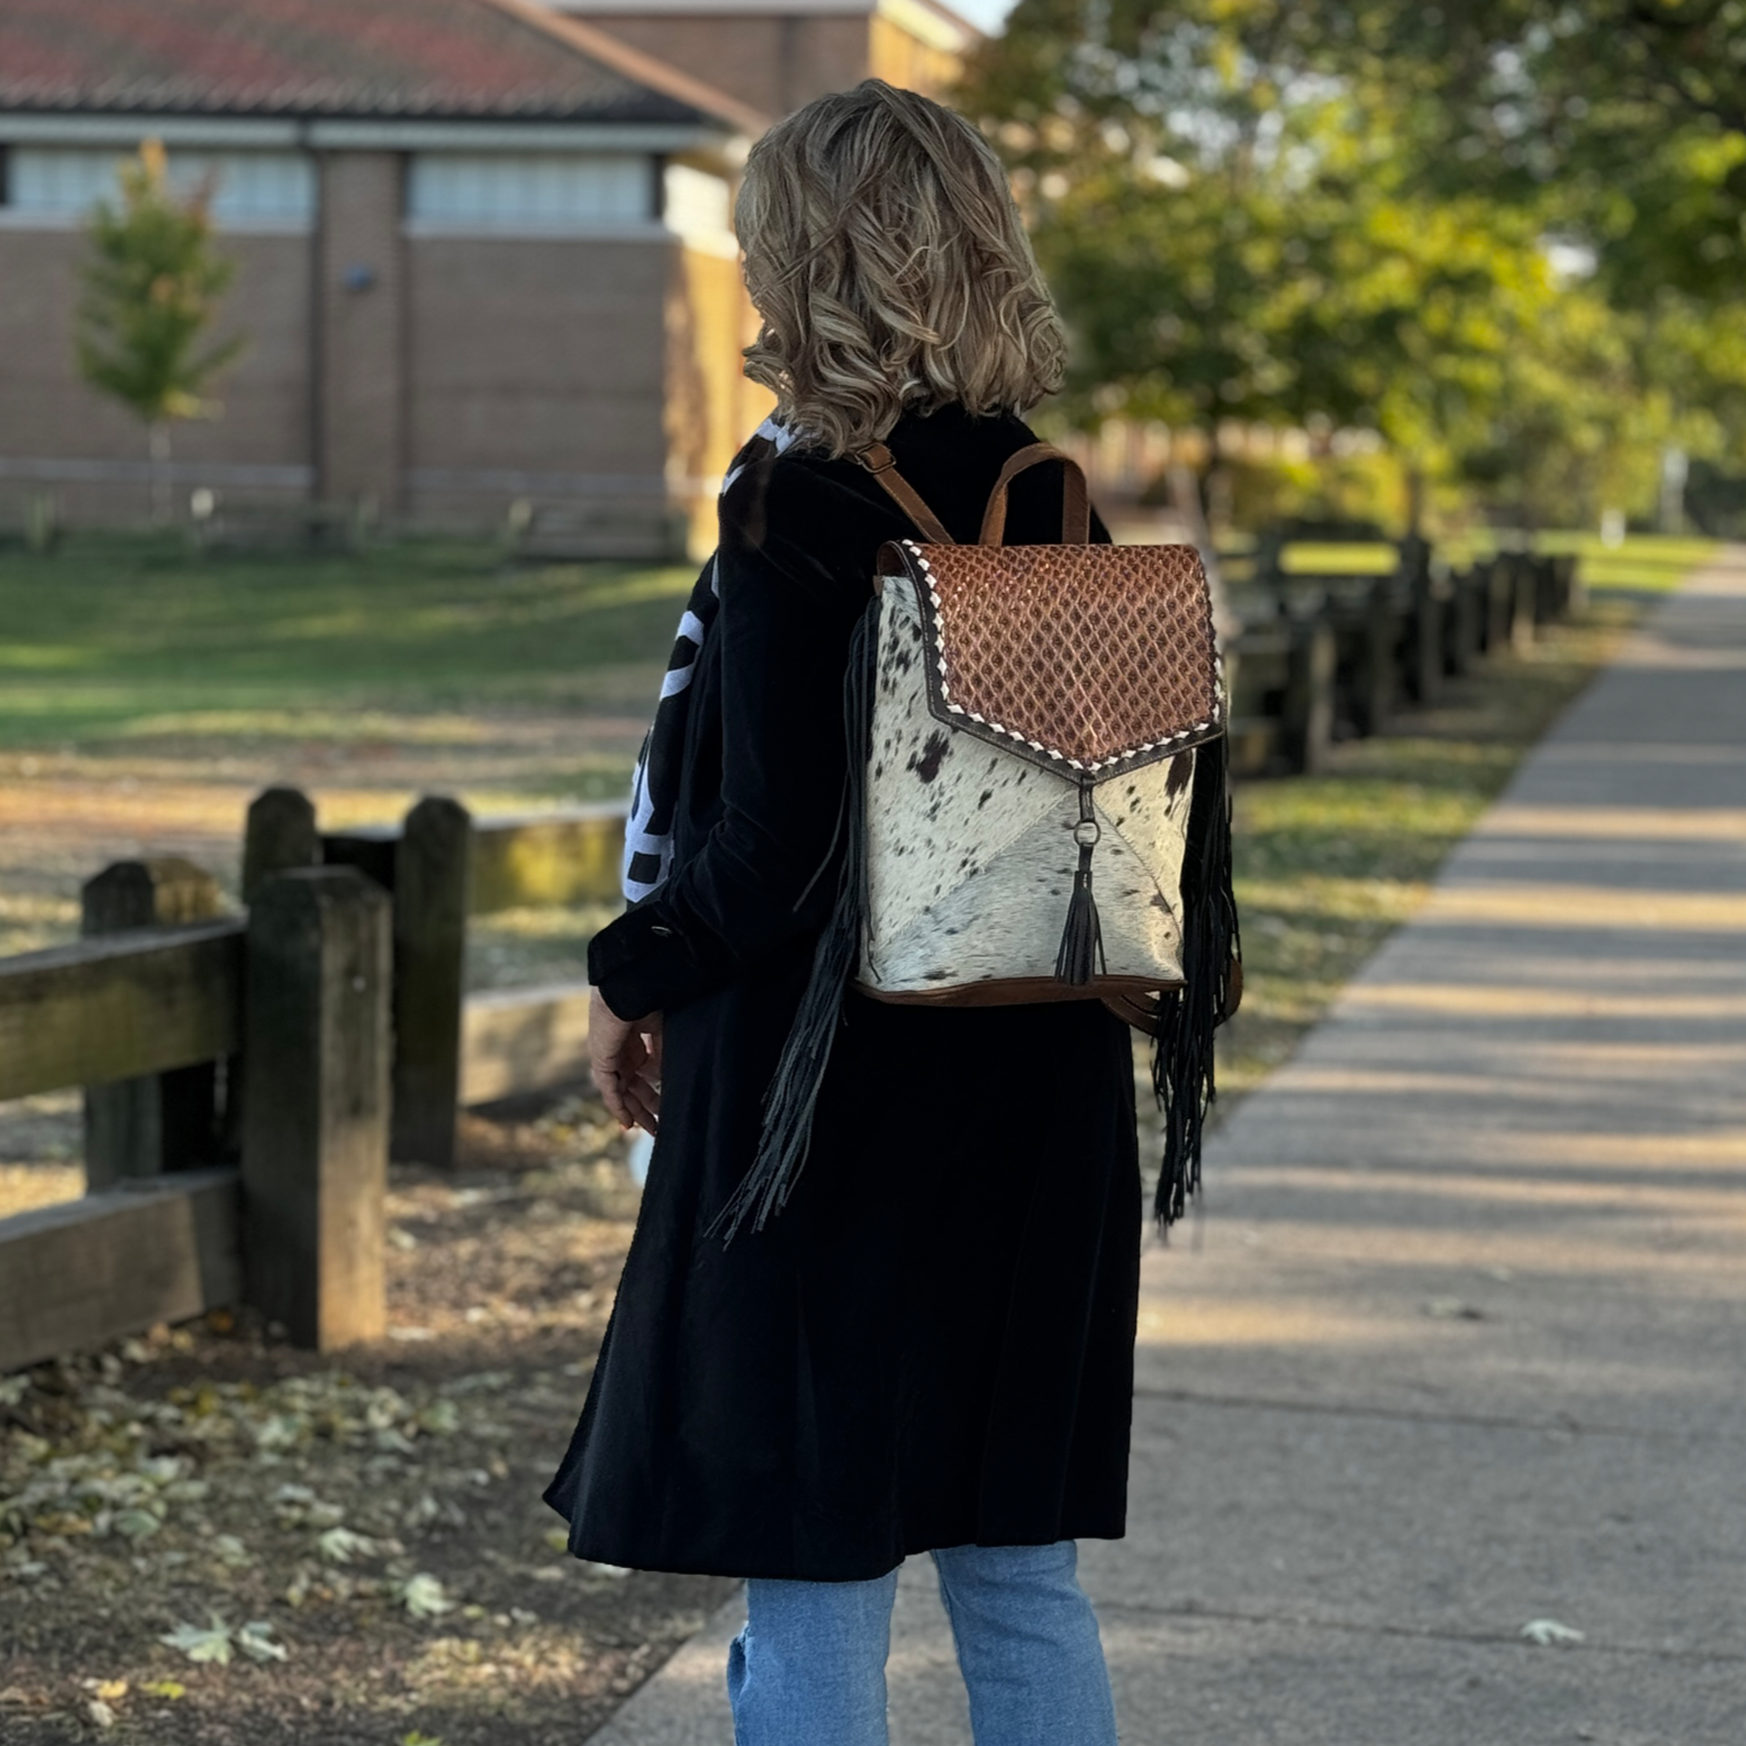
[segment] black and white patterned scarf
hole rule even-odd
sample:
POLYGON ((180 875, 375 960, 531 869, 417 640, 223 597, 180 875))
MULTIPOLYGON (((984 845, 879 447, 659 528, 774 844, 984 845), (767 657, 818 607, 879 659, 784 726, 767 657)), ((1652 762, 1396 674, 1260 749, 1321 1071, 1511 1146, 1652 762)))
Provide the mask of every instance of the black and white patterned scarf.
MULTIPOLYGON (((673 830, 689 706, 690 685, 703 642, 720 606, 716 554, 712 554, 700 573, 681 618, 651 725, 642 745, 632 785, 620 880, 626 900, 633 903, 654 893, 670 875, 673 850, 673 830)), ((739 451, 723 480, 722 495, 747 468, 790 447, 796 435, 772 418, 766 420, 739 451)))

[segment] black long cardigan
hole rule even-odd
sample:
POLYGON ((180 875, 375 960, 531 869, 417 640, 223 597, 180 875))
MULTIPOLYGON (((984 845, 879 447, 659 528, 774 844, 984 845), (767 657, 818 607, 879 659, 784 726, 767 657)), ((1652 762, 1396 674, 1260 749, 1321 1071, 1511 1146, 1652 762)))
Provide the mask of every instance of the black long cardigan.
MULTIPOLYGON (((762 1099, 796 1011, 837 877, 812 878, 831 850, 845 768, 841 699, 851 629, 866 604, 878 546, 917 532, 865 469, 792 451, 743 475, 722 500, 718 612, 695 666, 671 879, 595 937, 589 975, 617 1014, 665 1013, 662 1126, 616 1302, 574 1437, 543 1498, 568 1519, 576 1556, 644 1569, 828 1580, 872 1579, 918 1550, 960 1544, 1030 1544, 1124 1533, 1141 1217, 1130 1032, 1097 1001, 982 1009, 901 1007, 850 994, 815 1115, 810 1155, 786 1210, 727 1246, 702 1233, 752 1162, 762 1099)), ((957 539, 971 541, 1003 459, 1036 438, 1016 416, 976 419, 950 408, 901 420, 888 439, 899 467, 957 539)), ((1006 539, 1023 544, 1060 538, 1060 469, 1022 473, 1012 488, 1006 539)))

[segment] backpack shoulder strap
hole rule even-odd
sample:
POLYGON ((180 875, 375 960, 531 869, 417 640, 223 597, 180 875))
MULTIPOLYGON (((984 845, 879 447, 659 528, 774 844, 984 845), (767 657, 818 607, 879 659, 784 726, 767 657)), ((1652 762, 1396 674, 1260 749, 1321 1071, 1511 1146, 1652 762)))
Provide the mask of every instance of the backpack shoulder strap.
POLYGON ((893 455, 888 446, 882 443, 875 443, 858 452, 856 459, 873 475, 931 542, 949 545, 956 543, 925 502, 896 469, 893 455))
POLYGON ((998 545, 1003 543, 1009 483, 1017 474, 1044 461, 1061 461, 1065 471, 1062 542, 1068 544, 1084 544, 1089 542, 1089 499, 1084 473, 1076 461, 1052 445, 1037 442, 1018 450, 1008 458, 989 497, 979 539, 981 545, 998 545))

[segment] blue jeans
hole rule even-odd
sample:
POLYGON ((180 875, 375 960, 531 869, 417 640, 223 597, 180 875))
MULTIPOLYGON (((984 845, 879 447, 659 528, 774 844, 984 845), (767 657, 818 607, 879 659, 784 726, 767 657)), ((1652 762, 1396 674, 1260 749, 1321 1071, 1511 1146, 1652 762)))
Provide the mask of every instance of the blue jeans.
MULTIPOLYGON (((986 1547, 968 1545, 932 1551, 965 1682, 976 1746, 1115 1746, 1116 1728, 1109 1680, 1092 1606, 1076 1581, 1076 1544, 1071 1540, 1044 1546, 986 1547)), ((748 1622, 730 1646, 727 1679, 737 1746, 888 1746, 885 1665, 898 1573, 843 1583, 758 1579, 747 1581, 748 1622)))

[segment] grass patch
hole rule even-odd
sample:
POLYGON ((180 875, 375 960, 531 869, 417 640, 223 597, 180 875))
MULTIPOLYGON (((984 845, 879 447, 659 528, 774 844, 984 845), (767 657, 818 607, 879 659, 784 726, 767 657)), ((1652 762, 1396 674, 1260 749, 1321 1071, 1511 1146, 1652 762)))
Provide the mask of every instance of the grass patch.
POLYGON ((1647 535, 1629 535, 1620 546, 1608 547, 1594 534, 1555 531, 1538 537, 1537 546, 1546 552, 1576 554, 1581 562, 1581 576, 1588 587, 1599 590, 1627 590, 1660 593, 1675 588, 1693 568, 1711 560, 1719 547, 1716 541, 1703 538, 1647 535))
MULTIPOLYGON (((1719 543, 1708 538, 1630 534, 1617 546, 1607 546, 1597 534, 1573 530, 1550 530, 1534 535, 1534 549, 1549 554, 1578 556, 1583 584, 1592 590, 1664 593, 1678 586, 1693 568, 1711 560, 1719 543)), ((1464 564, 1496 551, 1496 541, 1484 537, 1446 543, 1439 548, 1452 562, 1464 564)))
POLYGON ((7 627, 0 690, 0 746, 21 747, 169 738, 193 751, 202 742, 219 751, 295 738, 373 735, 395 738, 477 734, 477 712, 613 709, 641 698, 663 657, 693 569, 603 563, 509 567, 490 548, 433 541, 409 542, 355 554, 194 555, 176 540, 86 536, 51 554, 0 553, 0 622, 7 627))
MULTIPOLYGON (((1597 535, 1573 530, 1554 530, 1534 535, 1534 549, 1546 554, 1579 556, 1583 581, 1592 589, 1661 593, 1676 587, 1694 566, 1710 561, 1718 542, 1701 538, 1630 534, 1619 546, 1606 546, 1597 535)), ((1285 544, 1280 559, 1288 575, 1349 577, 1392 574, 1397 562, 1396 548, 1390 543, 1303 541, 1285 544)), ((1440 542, 1436 551, 1452 563, 1464 565, 1495 553, 1498 543, 1488 535, 1440 542)), ((1229 581, 1246 581, 1253 569, 1252 560, 1243 554, 1253 549, 1252 542, 1232 545, 1225 571, 1229 581)))

